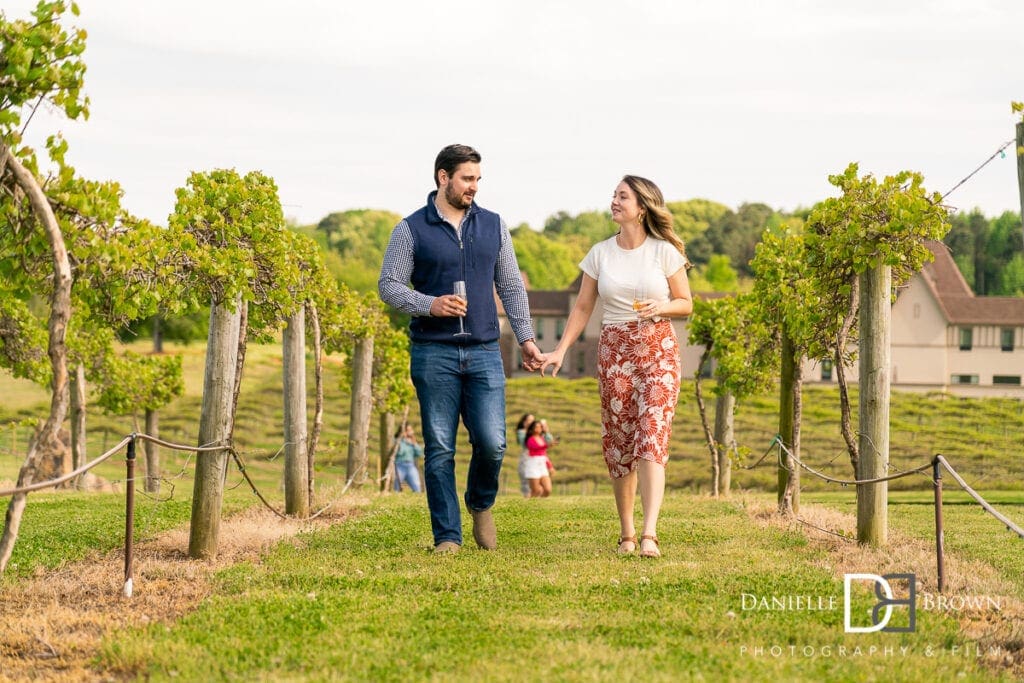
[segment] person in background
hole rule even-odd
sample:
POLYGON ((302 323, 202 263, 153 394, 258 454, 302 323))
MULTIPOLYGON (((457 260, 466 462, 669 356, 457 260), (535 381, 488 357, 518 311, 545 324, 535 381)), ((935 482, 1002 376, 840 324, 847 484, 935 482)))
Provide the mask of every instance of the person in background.
POLYGON ((525 468, 528 462, 528 452, 525 446, 528 427, 534 422, 535 418, 533 414, 527 413, 521 417, 516 426, 516 440, 520 450, 517 469, 520 481, 520 492, 525 497, 530 497, 530 485, 525 473, 525 468))
POLYGON ((690 315, 693 307, 686 271, 688 263, 683 243, 673 230, 673 218, 658 187, 648 179, 627 174, 615 189, 610 206, 613 220, 619 227, 617 234, 593 246, 580 265, 583 272, 581 288, 559 343, 542 364, 541 375, 550 366, 554 377, 562 365, 566 351, 584 330, 600 295, 603 305, 598 367, 602 425, 602 451, 612 482, 620 525, 618 553, 634 553, 638 548, 634 517, 634 503, 638 486, 644 515, 639 547, 641 557, 660 557, 657 524, 665 488, 665 468, 668 458, 668 445, 680 384, 679 346, 669 318, 690 315))
POLYGON ((416 439, 414 430, 411 424, 406 424, 396 432, 395 436, 397 443, 394 458, 395 467, 394 490, 401 491, 403 483, 415 493, 422 492, 419 473, 416 461, 423 456, 423 449, 416 439))
POLYGON ((549 443, 544 434, 543 421, 534 421, 529 427, 525 444, 528 452, 528 459, 524 470, 530 489, 530 497, 549 497, 552 490, 551 473, 553 467, 548 456, 549 443))
POLYGON ((460 418, 467 428, 472 451, 468 464, 464 502, 473 519, 473 538, 481 549, 491 550, 497 548, 497 532, 492 510, 498 490, 500 470, 506 447, 505 402, 505 376, 499 344, 499 328, 495 292, 501 300, 511 328, 521 347, 524 368, 533 372, 545 358, 536 345, 527 296, 508 227, 498 214, 481 208, 474 202, 481 176, 481 154, 467 145, 448 145, 435 158, 433 180, 437 189, 429 193, 424 206, 395 225, 386 249, 378 282, 379 297, 391 306, 411 315, 410 373, 419 400, 424 444, 424 477, 435 553, 457 553, 463 542, 460 502, 455 477, 456 435, 460 418))

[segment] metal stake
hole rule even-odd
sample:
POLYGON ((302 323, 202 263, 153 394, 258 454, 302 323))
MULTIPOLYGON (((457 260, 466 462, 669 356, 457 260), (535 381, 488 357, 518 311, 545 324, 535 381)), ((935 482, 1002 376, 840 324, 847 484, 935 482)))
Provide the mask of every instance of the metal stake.
POLYGON ((123 591, 124 597, 131 598, 133 590, 132 568, 133 562, 134 499, 134 473, 136 458, 136 441, 134 437, 127 444, 126 465, 126 516, 125 539, 125 562, 124 566, 125 578, 123 591))
POLYGON ((938 587, 939 594, 944 592, 945 584, 944 557, 944 542, 941 465, 937 456, 933 461, 933 477, 935 508, 936 548, 938 587))

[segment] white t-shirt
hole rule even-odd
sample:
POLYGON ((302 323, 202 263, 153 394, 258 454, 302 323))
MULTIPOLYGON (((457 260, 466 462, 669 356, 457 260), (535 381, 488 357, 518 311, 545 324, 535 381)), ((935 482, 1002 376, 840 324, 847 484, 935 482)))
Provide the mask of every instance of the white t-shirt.
POLYGON ((603 301, 602 324, 622 323, 637 320, 637 315, 632 306, 634 298, 641 300, 669 301, 671 297, 667 278, 685 267, 686 259, 670 242, 648 235, 644 242, 634 250, 623 249, 618 245, 615 236, 594 245, 579 265, 583 272, 597 281, 599 294, 603 301))

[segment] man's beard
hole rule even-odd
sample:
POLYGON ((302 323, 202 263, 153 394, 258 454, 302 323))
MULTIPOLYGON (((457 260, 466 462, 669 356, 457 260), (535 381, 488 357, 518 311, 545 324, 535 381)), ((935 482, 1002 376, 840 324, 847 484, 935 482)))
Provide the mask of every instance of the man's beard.
POLYGON ((445 187, 445 198, 448 204, 454 208, 462 210, 469 209, 472 203, 472 197, 468 201, 464 199, 464 193, 456 192, 452 186, 445 187))

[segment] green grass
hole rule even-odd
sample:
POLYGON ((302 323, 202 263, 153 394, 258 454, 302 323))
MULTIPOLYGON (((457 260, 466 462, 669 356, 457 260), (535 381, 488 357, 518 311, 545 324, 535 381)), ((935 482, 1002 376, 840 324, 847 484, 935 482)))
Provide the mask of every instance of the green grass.
MULTIPOLYGON (((1002 578, 1024 594, 1024 539, 1009 531, 1003 524, 980 507, 967 493, 946 488, 943 493, 944 550, 964 558, 985 562, 997 570, 1002 578)), ((887 511, 890 528, 935 543, 935 515, 934 498, 932 493, 902 491, 890 493, 887 511)), ((992 491, 980 493, 984 499, 1019 526, 1024 526, 1024 491, 992 491)), ((804 496, 802 501, 819 503, 856 516, 856 500, 853 491, 834 491, 826 493, 815 493, 804 496)), ((944 478, 944 485, 956 487, 948 478, 944 478)))
MULTIPOLYGON (((1001 398, 962 398, 939 394, 892 393, 890 459, 895 468, 906 469, 929 462, 935 453, 943 453, 975 488, 1024 490, 1024 477, 1020 476, 1019 455, 1024 449, 1024 433, 1017 427, 1024 419, 1024 401, 1001 398)), ((516 454, 512 430, 523 412, 546 418, 561 441, 550 453, 557 468, 555 490, 563 494, 608 490, 607 475, 601 455, 600 413, 596 379, 571 380, 530 377, 509 380, 507 390, 507 421, 511 454, 516 454)), ((236 444, 250 464, 250 472, 261 486, 275 487, 281 474, 279 464, 266 462, 283 446, 280 345, 252 346, 248 351, 235 433, 236 444)), ((839 428, 838 392, 833 387, 809 386, 804 389, 804 419, 802 429, 802 459, 810 465, 840 479, 853 477, 839 428)), ((708 491, 710 476, 709 458, 694 397, 693 382, 683 382, 670 448, 672 460, 667 472, 669 487, 689 491, 708 491)), ((0 377, 0 479, 14 479, 24 455, 29 428, 15 422, 47 415, 47 397, 42 388, 8 377, 0 377)), ((175 353, 183 353, 186 393, 159 414, 162 437, 186 444, 196 444, 205 352, 201 345, 167 347, 175 353)), ((348 397, 341 391, 339 360, 325 364, 325 423, 317 462, 324 476, 337 479, 344 475, 349 421, 348 397)), ((773 393, 748 399, 737 406, 736 437, 745 452, 743 462, 750 465, 765 451, 777 431, 778 396, 773 393)), ((92 458, 138 427, 130 417, 108 416, 93 410, 88 417, 88 452, 92 458)), ((745 490, 773 490, 777 478, 771 457, 765 465, 753 470, 734 469, 733 486, 745 490)), ((175 475, 186 466, 187 455, 163 450, 166 471, 175 475)), ((912 477, 892 482, 891 489, 929 489, 928 477, 912 477)), ((115 458, 97 470, 107 479, 123 479, 123 461, 115 458)), ((372 450, 371 473, 377 468, 379 426, 376 415, 370 433, 372 450)), ((518 486, 513 468, 506 468, 503 490, 514 491, 518 486)), ((830 486, 804 476, 803 486, 810 491, 827 491, 830 486)), ((469 452, 466 430, 459 430, 458 452, 469 452)), ((409 411, 410 419, 418 425, 418 405, 414 402, 409 411)), ((706 400, 713 411, 710 383, 705 388, 706 400)), ((146 344, 135 344, 135 351, 146 351, 146 344)), ((856 412, 856 386, 851 398, 856 412)))
MULTIPOLYGON (((943 453, 974 488, 1024 490, 1024 478, 1020 475, 1019 455, 1024 449, 1024 433, 1018 427, 1024 419, 1024 401, 1001 398, 961 398, 939 394, 925 395, 894 392, 891 399, 890 461, 897 469, 909 469, 929 462, 936 453, 943 453)), ((510 380, 507 393, 510 430, 525 411, 546 417, 562 443, 551 451, 552 460, 559 469, 555 482, 605 481, 600 440, 600 408, 596 380, 589 379, 553 381, 534 377, 510 380)), ((801 459, 816 469, 837 478, 854 477, 840 432, 839 391, 833 387, 805 386, 801 459)), ((683 382, 670 448, 671 462, 667 472, 668 486, 691 491, 709 491, 710 461, 694 395, 693 382, 683 382)), ((778 396, 773 394, 754 397, 738 404, 736 412, 736 439, 746 451, 742 464, 750 465, 762 455, 778 430, 778 396)), ((765 465, 753 470, 733 469, 733 486, 743 489, 773 490, 777 479, 772 456, 765 465)), ((928 477, 910 477, 892 482, 891 489, 929 489, 928 477)), ((828 490, 829 485, 804 475, 802 485, 808 490, 828 490)), ((713 424, 713 399, 709 384, 704 392, 709 408, 708 420, 713 424)), ((856 430, 857 393, 855 386, 851 399, 854 408, 853 425, 856 430)))
MULTIPOLYGON (((41 569, 57 569, 96 553, 124 547, 125 529, 125 500, 123 494, 73 492, 60 494, 35 493, 29 496, 16 544, 6 571, 0 579, 0 585, 32 574, 41 569)), ((191 512, 191 489, 187 494, 168 499, 148 497, 140 493, 136 496, 134 538, 138 540, 150 538, 163 531, 187 525, 191 512)), ((252 495, 246 490, 236 489, 225 494, 223 513, 228 516, 253 504, 252 495)))
MULTIPOLYGON (((954 621, 922 613, 917 634, 844 635, 841 612, 748 612, 741 609, 742 593, 842 595, 842 580, 824 569, 829 559, 800 533, 762 528, 751 521, 739 502, 721 502, 690 494, 708 489, 708 459, 690 382, 683 385, 667 471, 670 490, 661 525, 666 558, 656 564, 613 555, 617 527, 600 449, 600 414, 595 380, 511 379, 507 393, 509 430, 524 411, 547 418, 562 442, 550 453, 557 467, 554 498, 535 502, 504 494, 497 509, 502 547, 496 554, 468 549, 451 559, 430 556, 429 522, 423 497, 391 496, 374 499, 363 517, 280 545, 262 561, 234 566, 218 574, 215 594, 195 612, 173 623, 108 635, 97 665, 107 673, 167 679, 397 680, 401 678, 455 680, 605 680, 639 676, 652 680, 876 680, 991 679, 973 657, 922 654, 923 647, 966 645, 954 621), (753 656, 752 648, 777 646, 912 647, 907 656, 753 656)), ((892 394, 892 462, 905 470, 942 451, 964 477, 1010 518, 1024 522, 1024 487, 1018 462, 1024 437, 1019 430, 1024 401, 892 394)), ((4 584, 123 544, 123 494, 63 493, 32 493, 4 584)), ((235 437, 260 490, 280 507, 282 419, 279 346, 249 348, 235 437)), ((949 552, 990 564, 1023 595, 1024 558, 1019 540, 962 495, 946 488, 946 546, 949 552)), ((187 524, 191 503, 193 456, 163 449, 165 482, 160 501, 137 495, 136 532, 140 539, 187 524)), ((839 431, 836 390, 809 386, 805 391, 804 460, 834 476, 851 476, 839 431)), ((2 378, 0 422, 14 424, 0 432, 0 479, 15 479, 29 430, 16 422, 46 415, 46 392, 23 382, 2 378)), ((325 426, 317 473, 320 486, 342 483, 347 446, 348 400, 339 387, 339 367, 328 364, 325 426)), ((184 348, 186 394, 161 413, 161 434, 174 442, 196 443, 204 352, 196 346, 184 348)), ((890 495, 889 525, 915 537, 934 539, 929 478, 900 479, 890 495)), ((775 436, 777 397, 765 394, 738 406, 737 435, 751 463, 775 436)), ((89 413, 89 457, 94 457, 137 427, 130 418, 89 413)), ((855 493, 804 477, 804 499, 852 513, 855 493)), ((734 489, 766 490, 774 486, 775 470, 770 466, 733 472, 734 489)), ((225 515, 257 503, 235 468, 229 468, 225 515)), ((115 455, 98 473, 115 482, 125 479, 123 457, 115 455)), ((463 479, 468 442, 464 430, 459 435, 459 481, 463 479)), ((504 468, 504 492, 519 490, 513 466, 504 468)))
POLYGON ((676 492, 668 497, 662 516, 663 559, 652 561, 614 555, 617 525, 610 496, 558 497, 539 502, 503 496, 496 509, 501 545, 496 553, 467 548, 453 557, 430 555, 429 521, 422 496, 378 497, 362 518, 279 545, 262 562, 237 565, 216 575, 216 593, 195 612, 172 624, 110 634, 97 664, 105 672, 157 680, 580 680, 803 680, 864 681, 994 680, 976 658, 948 654, 953 646, 967 647, 954 620, 919 611, 916 633, 843 634, 842 611, 744 611, 742 594, 837 596, 841 605, 843 582, 821 567, 824 553, 799 533, 757 526, 738 502, 723 502, 676 492), (771 656, 771 646, 782 647, 782 656, 771 656))

